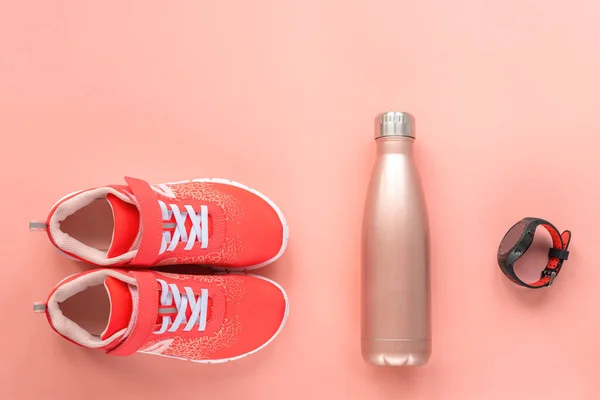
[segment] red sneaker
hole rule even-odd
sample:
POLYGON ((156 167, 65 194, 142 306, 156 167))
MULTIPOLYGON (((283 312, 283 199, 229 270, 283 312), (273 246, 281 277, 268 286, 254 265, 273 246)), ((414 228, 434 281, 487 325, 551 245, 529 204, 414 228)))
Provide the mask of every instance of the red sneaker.
POLYGON ((288 230, 284 216, 277 206, 264 195, 239 183, 218 179, 207 179, 152 185, 138 179, 126 178, 127 185, 113 185, 80 191, 66 196, 54 205, 43 228, 47 230, 50 240, 60 251, 73 258, 101 266, 150 267, 177 264, 204 264, 231 270, 250 270, 267 265, 281 256, 287 246, 288 230))
POLYGON ((98 269, 71 276, 59 283, 50 294, 46 303, 34 304, 34 311, 45 312, 51 327, 62 336, 74 343, 91 349, 100 349, 111 355, 128 355, 138 352, 208 363, 231 361, 259 351, 272 341, 282 330, 288 315, 288 302, 286 292, 276 283, 263 277, 240 274, 202 275, 180 275, 141 270, 98 269))

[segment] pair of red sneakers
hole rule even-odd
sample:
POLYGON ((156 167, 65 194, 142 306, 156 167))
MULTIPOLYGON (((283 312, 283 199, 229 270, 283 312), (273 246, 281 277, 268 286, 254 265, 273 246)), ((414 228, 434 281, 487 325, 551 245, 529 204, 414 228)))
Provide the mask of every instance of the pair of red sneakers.
POLYGON ((263 194, 238 183, 219 179, 205 179, 153 185, 138 179, 126 178, 126 185, 113 185, 75 192, 62 198, 53 206, 45 223, 32 223, 31 229, 44 229, 57 249, 69 257, 105 268, 97 269, 70 276, 59 283, 51 292, 46 302, 34 304, 34 311, 45 312, 51 327, 63 337, 81 346, 98 349, 114 355, 129 355, 137 352, 202 362, 224 362, 240 358, 262 349, 278 335, 286 321, 289 309, 287 295, 280 285, 264 277, 240 273, 270 264, 281 256, 287 246, 288 230, 284 216, 277 206, 263 194), (185 275, 152 271, 147 268, 180 264, 200 264, 221 271, 210 275, 185 275))

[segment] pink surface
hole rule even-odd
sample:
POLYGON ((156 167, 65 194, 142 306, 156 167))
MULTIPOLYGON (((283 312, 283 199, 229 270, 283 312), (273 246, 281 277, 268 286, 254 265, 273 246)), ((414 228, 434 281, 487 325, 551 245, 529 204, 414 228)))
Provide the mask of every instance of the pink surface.
POLYGON ((67 0, 54 2, 6 1, 0 5, 0 130, 2 137, 3 226, 0 247, 3 259, 0 388, 1 399, 104 399, 108 398, 179 399, 318 399, 599 399, 600 318, 597 261, 600 193, 597 188, 600 72, 598 2, 496 1, 266 1, 226 2, 156 1, 90 2, 67 0), (27 232, 29 218, 42 218, 60 196, 80 188, 120 182, 125 174, 157 182, 206 177, 222 177, 240 181, 266 193, 283 208, 291 227, 290 247, 279 263, 260 271, 284 285, 291 298, 291 316, 281 336, 261 353, 224 365, 202 365, 142 355, 122 359, 78 348, 52 332, 42 315, 31 313, 31 302, 44 299, 58 280, 85 267, 59 257, 44 235, 27 232), (432 229, 433 353, 429 366, 417 369, 378 369, 363 364, 359 348, 359 268, 361 216, 367 181, 375 151, 372 135, 374 114, 391 109, 412 111, 417 117, 417 154, 428 200, 432 229), (503 277, 494 261, 498 242, 511 224, 523 216, 540 216, 573 233, 572 255, 552 289, 536 291, 520 290, 503 277))

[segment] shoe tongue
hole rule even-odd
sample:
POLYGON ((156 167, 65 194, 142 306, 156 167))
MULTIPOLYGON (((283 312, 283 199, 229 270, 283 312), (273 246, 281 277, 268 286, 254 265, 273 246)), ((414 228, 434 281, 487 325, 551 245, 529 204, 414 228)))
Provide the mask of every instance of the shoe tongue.
POLYGON ((112 194, 108 194, 106 198, 112 209, 113 219, 114 224, 111 244, 108 250, 107 256, 111 258, 119 256, 132 250, 138 236, 140 228, 140 215, 136 206, 124 201, 112 194))
POLYGON ((110 311, 109 320, 106 328, 101 335, 101 339, 105 340, 121 330, 126 329, 128 326, 131 320, 133 312, 133 302, 131 292, 128 284, 112 277, 107 277, 104 283, 110 302, 110 311))

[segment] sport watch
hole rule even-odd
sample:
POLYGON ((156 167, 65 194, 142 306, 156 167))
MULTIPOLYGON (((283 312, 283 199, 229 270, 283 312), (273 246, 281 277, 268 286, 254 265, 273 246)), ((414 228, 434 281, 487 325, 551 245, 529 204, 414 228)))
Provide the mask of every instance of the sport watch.
POLYGON ((498 252, 498 263, 503 273, 513 282, 521 286, 529 288, 540 288, 550 286, 558 275, 561 269, 563 262, 568 259, 569 253, 568 248, 571 238, 571 232, 567 230, 562 233, 553 225, 548 221, 538 218, 525 218, 515 224, 505 235, 500 244, 498 252), (536 228, 541 225, 550 233, 552 240, 552 246, 548 254, 549 260, 545 268, 542 272, 539 280, 533 283, 527 283, 523 281, 515 274, 514 267, 515 262, 528 250, 533 241, 536 230, 536 228))

